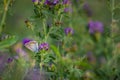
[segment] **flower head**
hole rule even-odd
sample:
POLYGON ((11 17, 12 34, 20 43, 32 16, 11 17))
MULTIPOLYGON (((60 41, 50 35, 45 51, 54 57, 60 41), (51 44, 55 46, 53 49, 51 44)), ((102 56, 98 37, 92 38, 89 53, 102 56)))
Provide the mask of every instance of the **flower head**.
POLYGON ((70 0, 63 0, 63 4, 70 4, 70 0))
POLYGON ((31 68, 33 69, 29 69, 24 78, 24 80, 46 80, 45 74, 44 71, 40 71, 37 69, 31 68))
POLYGON ((43 50, 47 51, 49 48, 49 44, 44 42, 45 43, 41 43, 39 46, 39 49, 42 50, 43 50))
POLYGON ((90 17, 92 16, 92 11, 88 3, 86 3, 88 2, 84 3, 83 8, 89 18, 90 17))
POLYGON ((65 34, 68 35, 72 35, 73 33, 73 29, 69 27, 68 27, 64 29, 65 34))
POLYGON ((53 6, 59 3, 59 0, 46 0, 45 3, 46 5, 53 6))
POLYGON ((93 56, 93 52, 89 51, 90 52, 87 52, 86 56, 88 61, 92 63, 95 63, 96 59, 94 55, 93 56))
POLYGON ((70 8, 65 8, 64 11, 66 14, 68 12, 72 12, 72 8, 68 7, 70 8))
POLYGON ((88 23, 89 31, 92 35, 93 34, 96 32, 98 32, 102 33, 104 31, 103 26, 103 24, 102 23, 98 21, 94 22, 95 21, 91 21, 88 23))
POLYGON ((7 59, 7 63, 11 63, 13 60, 14 59, 10 57, 7 59))

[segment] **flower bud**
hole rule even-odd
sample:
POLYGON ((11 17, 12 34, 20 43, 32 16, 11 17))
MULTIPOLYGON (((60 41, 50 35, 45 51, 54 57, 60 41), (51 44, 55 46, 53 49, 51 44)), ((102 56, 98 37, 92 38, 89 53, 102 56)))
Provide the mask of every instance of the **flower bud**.
POLYGON ((73 33, 73 29, 69 27, 68 27, 64 29, 65 34, 68 35, 72 35, 73 33))
POLYGON ((49 48, 49 44, 44 42, 45 43, 41 43, 39 46, 39 50, 47 51, 49 48))

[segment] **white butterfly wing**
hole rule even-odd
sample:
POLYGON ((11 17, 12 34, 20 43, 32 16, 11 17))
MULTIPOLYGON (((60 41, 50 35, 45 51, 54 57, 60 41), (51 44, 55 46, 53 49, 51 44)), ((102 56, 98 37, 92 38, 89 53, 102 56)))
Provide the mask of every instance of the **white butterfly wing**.
POLYGON ((31 41, 27 43, 26 42, 25 47, 34 52, 38 52, 38 42, 35 41, 31 41))

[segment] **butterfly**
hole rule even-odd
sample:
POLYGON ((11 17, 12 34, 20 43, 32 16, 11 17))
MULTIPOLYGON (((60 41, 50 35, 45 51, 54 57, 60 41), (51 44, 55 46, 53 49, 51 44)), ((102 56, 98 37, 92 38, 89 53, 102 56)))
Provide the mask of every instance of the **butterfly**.
POLYGON ((38 44, 38 42, 34 41, 30 41, 26 43, 25 44, 24 46, 33 52, 37 53, 39 49, 38 44))

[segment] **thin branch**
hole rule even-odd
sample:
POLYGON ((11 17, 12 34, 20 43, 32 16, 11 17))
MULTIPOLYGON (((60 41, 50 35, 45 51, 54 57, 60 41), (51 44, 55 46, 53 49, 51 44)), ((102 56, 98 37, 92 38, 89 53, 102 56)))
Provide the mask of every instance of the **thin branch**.
POLYGON ((5 23, 7 13, 9 5, 11 1, 12 0, 8 0, 6 4, 6 0, 4 0, 4 10, 3 14, 0 25, 0 34, 2 31, 3 27, 5 23))

